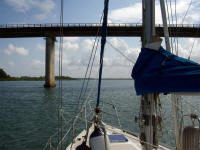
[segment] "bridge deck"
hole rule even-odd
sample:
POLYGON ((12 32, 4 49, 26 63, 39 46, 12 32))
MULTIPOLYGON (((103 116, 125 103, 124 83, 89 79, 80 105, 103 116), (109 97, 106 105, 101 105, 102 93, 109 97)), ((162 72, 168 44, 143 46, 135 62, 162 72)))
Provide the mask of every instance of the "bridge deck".
MULTIPOLYGON (((0 25, 0 38, 7 38, 38 37, 42 37, 53 36, 57 37, 61 35, 60 28, 60 24, 8 24, 6 25, 0 25)), ((99 24, 64 24, 63 31, 63 36, 74 36, 81 37, 96 36, 100 36, 101 34, 101 25, 99 24)), ((108 24, 108 31, 107 35, 110 36, 133 37, 141 37, 143 30, 142 24, 108 24)), ((169 33, 170 37, 191 37, 196 38, 200 37, 200 25, 196 24, 191 24, 187 25, 183 24, 184 25, 170 25, 169 28, 169 33)), ((156 34, 162 37, 163 37, 163 26, 159 24, 157 25, 156 26, 156 34)))

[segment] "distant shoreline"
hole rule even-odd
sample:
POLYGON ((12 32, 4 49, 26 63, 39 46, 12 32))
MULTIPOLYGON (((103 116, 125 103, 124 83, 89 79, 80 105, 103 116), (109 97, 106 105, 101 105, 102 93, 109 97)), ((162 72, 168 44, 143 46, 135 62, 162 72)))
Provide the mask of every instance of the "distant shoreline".
MULTIPOLYGON (((0 68, 0 81, 45 81, 45 77, 44 76, 36 77, 25 76, 17 77, 13 77, 7 74, 4 70, 0 68)), ((64 76, 60 77, 59 76, 55 76, 55 80, 60 80, 58 79, 67 80, 84 80, 84 78, 73 78, 68 76, 64 76)), ((130 78, 104 78, 101 80, 133 80, 130 78)), ((91 78, 89 80, 99 80, 96 78, 91 78)), ((88 80, 88 79, 87 77, 86 80, 88 80)))
MULTIPOLYGON (((14 77, 0 78, 0 81, 44 81, 45 79, 45 77, 44 76, 38 77, 33 77, 24 76, 20 77, 14 77)), ((63 76, 62 79, 63 80, 78 80, 76 78, 72 78, 67 76, 63 76)), ((56 76, 55 79, 55 80, 59 80, 60 77, 56 76)))
MULTIPOLYGON (((40 78, 42 77, 25 77, 27 78, 21 77, 11 77, 9 78, 0 78, 0 81, 45 81, 45 78, 44 77, 40 78)), ((105 79, 101 79, 104 80, 133 80, 130 78, 103 78, 105 79)), ((67 77, 63 77, 62 79, 63 81, 68 80, 84 80, 84 78, 75 78, 67 77)), ((99 79, 91 78, 89 80, 97 80, 99 79)), ((55 80, 59 80, 60 79, 56 77, 55 80)), ((89 79, 85 79, 87 80, 89 79)))

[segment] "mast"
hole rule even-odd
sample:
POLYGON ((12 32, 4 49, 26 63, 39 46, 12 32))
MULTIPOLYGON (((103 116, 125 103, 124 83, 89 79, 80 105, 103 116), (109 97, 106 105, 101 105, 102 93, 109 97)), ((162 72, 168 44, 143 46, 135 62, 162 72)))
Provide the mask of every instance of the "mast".
MULTIPOLYGON (((174 122, 175 136, 176 146, 177 150, 181 150, 180 136, 179 129, 178 120, 177 115, 178 117, 177 110, 178 101, 180 98, 180 96, 179 96, 174 93, 172 95, 171 93, 171 97, 172 105, 174 122)), ((166 48, 170 53, 171 51, 171 49, 169 39, 169 34, 167 21, 166 12, 164 0, 160 0, 160 3, 162 18, 164 30, 164 34, 166 46, 166 48)))
POLYGON ((164 0, 160 0, 160 5, 162 17, 163 24, 164 30, 164 34, 166 46, 166 49, 171 52, 170 44, 169 39, 169 34, 167 20, 166 14, 166 10, 164 0))
POLYGON ((100 100, 101 84, 102 76, 103 62, 104 50, 106 41, 107 29, 107 24, 108 8, 109 0, 105 0, 104 3, 104 15, 102 27, 101 42, 100 60, 99 78, 98 83, 98 87, 97 100, 96 109, 96 113, 98 113, 98 109, 100 100))
POLYGON ((146 47, 144 46, 151 40, 154 35, 155 37, 155 0, 143 0, 143 34, 142 47, 146 47))
MULTIPOLYGON (((141 129, 140 138, 142 142, 141 142, 143 146, 143 149, 148 150, 152 150, 154 146, 157 146, 157 139, 156 141, 157 133, 156 131, 157 129, 155 118, 155 104, 154 99, 156 96, 156 94, 152 93, 150 94, 143 94, 141 100, 141 108, 142 116, 145 122, 144 123, 144 128, 141 129)), ((143 30, 142 45, 143 49, 147 43, 148 44, 152 38, 154 35, 155 37, 155 0, 143 0, 143 30)))

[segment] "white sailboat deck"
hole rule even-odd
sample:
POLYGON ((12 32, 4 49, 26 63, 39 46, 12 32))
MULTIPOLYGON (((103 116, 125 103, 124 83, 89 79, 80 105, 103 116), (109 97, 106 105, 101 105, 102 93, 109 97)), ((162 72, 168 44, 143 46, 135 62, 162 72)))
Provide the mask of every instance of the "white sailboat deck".
MULTIPOLYGON (((135 135, 114 127, 109 125, 106 125, 105 127, 108 135, 118 135, 120 134, 125 136, 128 140, 129 141, 125 141, 111 142, 109 144, 110 150, 143 150, 142 146, 140 142, 140 139, 135 135)), ((87 150, 80 147, 79 146, 83 143, 85 135, 86 135, 86 130, 83 130, 74 140, 66 149, 67 150, 87 150)), ((157 149, 158 150, 170 150, 170 149, 163 146, 159 145, 157 149)), ((94 126, 93 126, 89 128, 89 134, 88 136, 89 138, 94 129, 94 126)), ((88 137, 86 145, 89 147, 89 139, 88 137)))

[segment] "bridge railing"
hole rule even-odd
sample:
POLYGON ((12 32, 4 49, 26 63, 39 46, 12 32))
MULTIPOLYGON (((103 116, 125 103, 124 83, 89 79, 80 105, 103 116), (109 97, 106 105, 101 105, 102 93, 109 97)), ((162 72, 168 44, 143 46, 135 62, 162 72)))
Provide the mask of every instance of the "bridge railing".
MULTIPOLYGON (((49 23, 47 24, 0 24, 0 28, 33 28, 50 27, 59 27, 62 25, 58 23, 49 23)), ((102 25, 99 23, 64 23, 63 26, 66 27, 99 27, 102 25)), ((143 25, 140 23, 109 23, 108 26, 111 27, 140 27, 143 25)), ((200 27, 200 24, 171 24, 167 26, 172 27, 188 27, 193 28, 200 27)), ((163 25, 161 24, 156 24, 156 27, 163 27, 163 25)))
MULTIPOLYGON (((62 25, 58 23, 50 23, 48 24, 0 24, 0 28, 18 28, 33 27, 59 27, 62 25)), ((103 25, 99 23, 68 23, 70 24, 64 23, 63 26, 66 27, 99 27, 103 25)), ((122 23, 111 23, 107 25, 110 26, 117 26, 115 27, 124 26, 140 26, 143 24, 133 23, 128 23, 130 24, 122 23)))

